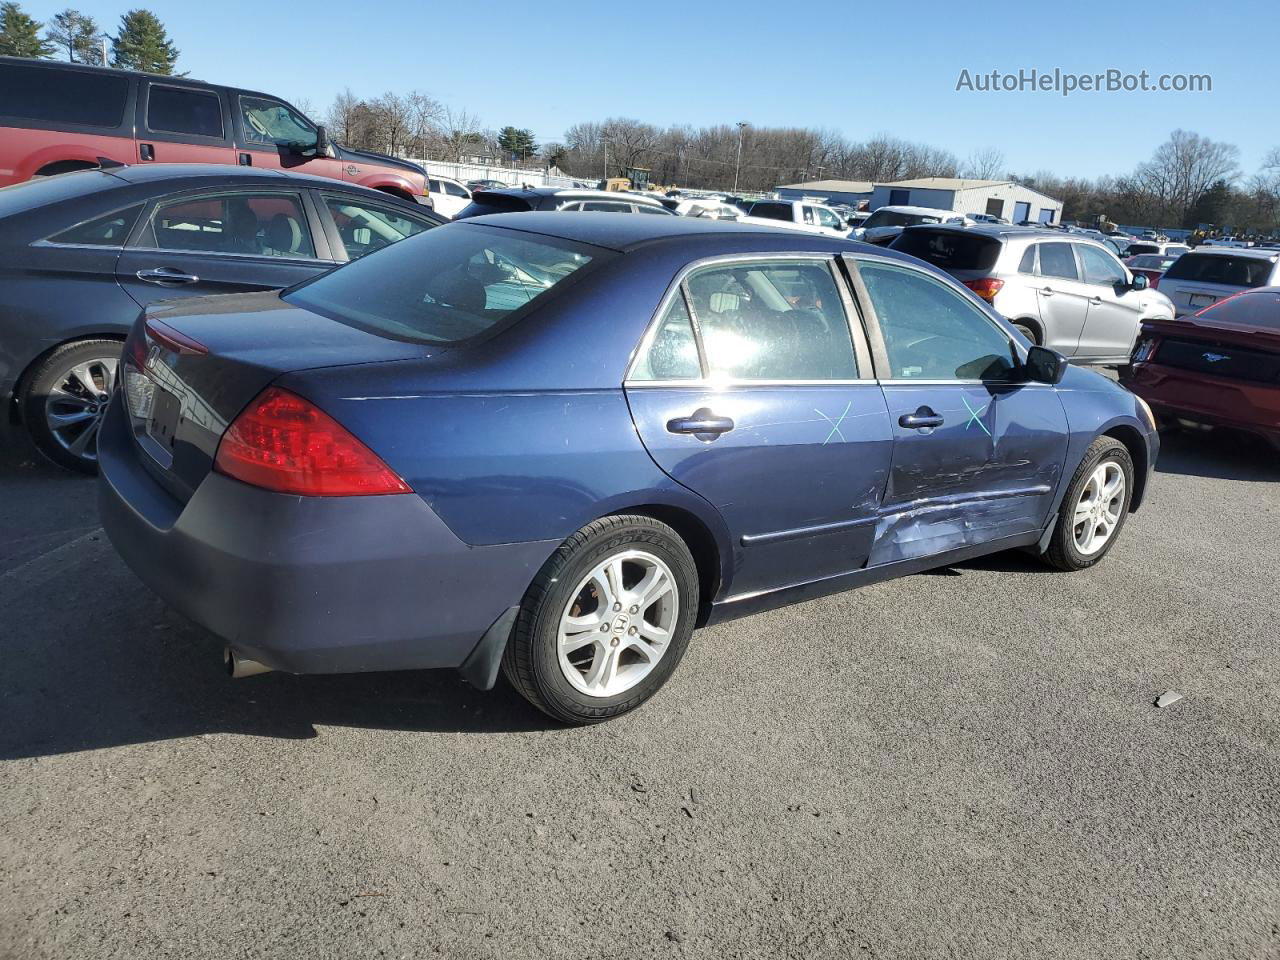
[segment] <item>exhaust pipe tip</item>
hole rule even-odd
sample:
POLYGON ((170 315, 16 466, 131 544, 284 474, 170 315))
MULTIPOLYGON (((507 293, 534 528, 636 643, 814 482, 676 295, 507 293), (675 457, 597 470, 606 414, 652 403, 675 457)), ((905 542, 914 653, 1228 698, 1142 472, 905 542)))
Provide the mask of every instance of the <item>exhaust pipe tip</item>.
POLYGON ((272 671, 272 668, 257 661, 239 656, 234 649, 227 647, 224 651, 224 662, 229 676, 236 679, 248 677, 272 671))

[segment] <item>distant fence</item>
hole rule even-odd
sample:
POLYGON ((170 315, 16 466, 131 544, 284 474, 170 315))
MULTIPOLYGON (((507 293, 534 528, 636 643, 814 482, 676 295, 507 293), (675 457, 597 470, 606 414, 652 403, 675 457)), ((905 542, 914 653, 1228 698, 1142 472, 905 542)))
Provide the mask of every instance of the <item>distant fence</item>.
POLYGON ((532 186, 572 187, 576 185, 595 186, 596 181, 571 178, 557 173, 552 173, 550 169, 527 169, 477 164, 406 158, 424 167, 431 175, 445 177, 461 181, 487 179, 497 180, 515 186, 527 185, 532 186))

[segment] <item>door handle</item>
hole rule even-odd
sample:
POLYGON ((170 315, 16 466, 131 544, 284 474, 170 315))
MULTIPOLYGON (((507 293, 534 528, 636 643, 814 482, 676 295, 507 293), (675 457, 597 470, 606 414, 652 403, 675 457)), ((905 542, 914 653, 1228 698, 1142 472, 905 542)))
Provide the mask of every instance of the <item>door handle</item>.
POLYGON ((142 161, 154 161, 155 157, 154 146, 148 143, 141 143, 139 146, 139 156, 142 161))
POLYGON ((685 434, 693 434, 697 439, 707 442, 715 440, 722 434, 733 430, 735 425, 732 419, 715 415, 710 409, 704 407, 697 410, 691 416, 674 418, 668 421, 667 430, 672 433, 685 434))
POLYGON ((252 166, 252 156, 248 153, 240 153, 238 156, 238 164, 244 166, 252 166))
POLYGON ((1040 289, 1041 295, 1048 297, 1053 296, 1055 292, 1053 288, 1047 286, 1040 289))
POLYGON ((944 417, 935 413, 930 407, 922 406, 913 413, 902 415, 899 419, 899 424, 904 427, 914 429, 935 428, 944 425, 944 417))
POLYGON ((157 267, 137 271, 136 276, 140 280, 161 285, 183 285, 199 282, 199 276, 185 273, 175 268, 165 267, 157 267))
POLYGON ((1089 299, 1089 303, 1093 305, 1100 305, 1103 303, 1103 299, 1099 296, 1095 296, 1089 299))

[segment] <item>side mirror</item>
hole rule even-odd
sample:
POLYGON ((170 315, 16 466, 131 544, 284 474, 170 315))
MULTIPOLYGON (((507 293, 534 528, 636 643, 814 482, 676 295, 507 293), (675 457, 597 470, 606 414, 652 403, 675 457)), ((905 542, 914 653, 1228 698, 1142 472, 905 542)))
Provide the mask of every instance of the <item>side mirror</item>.
POLYGON ((1042 346, 1032 346, 1028 352, 1024 367, 1027 380, 1054 385, 1059 384, 1064 377, 1068 366, 1068 361, 1063 355, 1042 346))
POLYGON ((330 143, 326 127, 321 125, 316 128, 316 138, 315 153, 316 157, 325 157, 329 156, 330 150, 330 143))
POLYGON ((1134 274, 1130 285, 1132 289, 1140 291, 1148 289, 1150 282, 1148 277, 1144 274, 1134 274))

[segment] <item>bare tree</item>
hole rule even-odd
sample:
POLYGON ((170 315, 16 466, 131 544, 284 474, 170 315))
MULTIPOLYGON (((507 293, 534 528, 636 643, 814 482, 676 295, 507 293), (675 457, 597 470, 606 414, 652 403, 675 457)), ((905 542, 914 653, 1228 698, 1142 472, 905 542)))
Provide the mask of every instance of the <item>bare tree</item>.
POLYGON ((356 123, 360 105, 360 101, 348 88, 338 95, 329 109, 326 118, 326 124, 332 137, 341 143, 354 146, 356 142, 356 123))
POLYGON ((1234 145, 1213 141, 1190 131, 1174 130, 1168 140, 1157 149, 1151 160, 1140 165, 1134 173, 1134 184, 1140 192, 1158 203, 1164 215, 1182 223, 1190 216, 1192 210, 1216 182, 1221 181, 1231 184, 1239 178, 1238 160, 1240 151, 1234 145))
POLYGON ((990 146, 971 153, 961 168, 961 177, 983 180, 993 180, 1003 175, 1005 164, 1005 155, 996 147, 990 146))
POLYGON ((463 109, 443 107, 440 114, 439 125, 442 146, 454 162, 461 161, 466 152, 474 149, 485 142, 478 117, 463 109))

